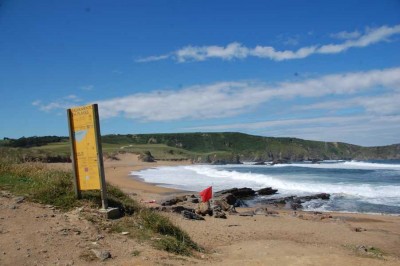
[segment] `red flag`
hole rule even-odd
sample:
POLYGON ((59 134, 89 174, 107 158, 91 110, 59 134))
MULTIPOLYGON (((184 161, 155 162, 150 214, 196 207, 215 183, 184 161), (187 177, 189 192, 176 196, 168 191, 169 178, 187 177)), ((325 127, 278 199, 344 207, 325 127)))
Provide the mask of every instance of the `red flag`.
POLYGON ((206 202, 210 200, 212 197, 212 188, 211 186, 207 188, 200 192, 199 195, 201 196, 202 200, 202 202, 206 202))

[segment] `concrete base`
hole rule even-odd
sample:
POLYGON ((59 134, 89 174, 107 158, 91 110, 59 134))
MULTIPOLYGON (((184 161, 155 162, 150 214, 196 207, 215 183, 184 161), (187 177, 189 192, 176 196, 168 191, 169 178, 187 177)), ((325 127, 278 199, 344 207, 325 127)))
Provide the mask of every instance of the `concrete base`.
POLYGON ((100 208, 99 213, 103 215, 104 218, 109 219, 117 219, 121 217, 121 214, 118 208, 108 208, 106 209, 101 209, 100 208))

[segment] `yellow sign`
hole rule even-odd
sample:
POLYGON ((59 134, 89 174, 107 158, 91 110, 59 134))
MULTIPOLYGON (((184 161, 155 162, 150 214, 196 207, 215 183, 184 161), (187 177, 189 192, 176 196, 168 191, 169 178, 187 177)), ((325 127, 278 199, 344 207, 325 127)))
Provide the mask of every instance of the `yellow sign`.
POLYGON ((79 190, 84 190, 101 189, 100 184, 99 161, 97 139, 96 120, 97 118, 94 111, 94 105, 88 105, 86 106, 78 107, 70 109, 70 130, 72 135, 73 155, 75 166, 75 172, 79 188, 79 190))

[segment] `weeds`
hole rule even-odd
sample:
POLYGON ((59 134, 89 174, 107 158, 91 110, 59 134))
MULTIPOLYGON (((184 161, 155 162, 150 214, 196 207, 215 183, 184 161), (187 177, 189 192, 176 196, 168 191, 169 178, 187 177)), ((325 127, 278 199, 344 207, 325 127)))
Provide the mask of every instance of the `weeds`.
MULTIPOLYGON (((70 172, 48 169, 45 164, 39 163, 16 163, 12 158, 0 159, 0 189, 8 190, 16 195, 23 195, 32 201, 44 204, 51 204, 65 211, 70 210, 74 207, 83 206, 83 205, 98 208, 101 206, 101 199, 99 191, 83 191, 81 200, 76 199, 73 186, 73 178, 70 172)), ((124 217, 111 223, 111 231, 120 233, 126 231, 130 233, 129 236, 134 237, 141 241, 150 241, 153 246, 159 249, 181 255, 190 255, 193 250, 202 252, 202 248, 192 241, 188 234, 178 227, 173 224, 168 218, 152 210, 150 210, 142 206, 125 194, 119 189, 108 184, 107 191, 109 206, 119 208, 124 217)), ((90 219, 94 223, 101 223, 94 219, 90 219)))

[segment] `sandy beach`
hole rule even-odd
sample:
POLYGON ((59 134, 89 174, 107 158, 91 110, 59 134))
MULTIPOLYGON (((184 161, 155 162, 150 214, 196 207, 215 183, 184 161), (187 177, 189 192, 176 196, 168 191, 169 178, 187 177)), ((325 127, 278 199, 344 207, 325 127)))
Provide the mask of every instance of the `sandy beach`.
MULTIPOLYGON (((228 215, 228 219, 218 219, 207 216, 205 221, 184 220, 179 214, 166 213, 170 218, 189 233, 193 239, 206 248, 211 253, 207 261, 212 264, 231 265, 336 265, 400 265, 400 217, 396 216, 332 213, 316 214, 308 212, 298 212, 276 209, 278 214, 274 216, 265 216, 257 215, 250 217, 244 217, 236 215, 228 215)), ((189 161, 179 162, 160 161, 153 163, 146 163, 138 160, 137 155, 131 154, 120 154, 117 160, 105 160, 106 177, 108 182, 119 187, 127 193, 139 200, 147 201, 153 199, 157 202, 176 194, 186 194, 182 191, 156 186, 128 176, 131 171, 160 166, 173 166, 191 163, 189 161)), ((237 208, 239 212, 248 210, 245 208, 237 208)), ((158 205, 155 203, 148 206, 158 205)))
MULTIPOLYGON (((173 221, 187 231, 194 241, 206 248, 207 254, 198 262, 214 265, 359 265, 400 265, 400 216, 339 213, 318 213, 287 210, 276 208, 270 210, 278 213, 274 215, 259 215, 249 216, 227 215, 227 219, 217 219, 206 215, 205 221, 186 220, 181 215, 173 213, 164 213, 173 221)), ((177 162, 163 161, 148 163, 138 160, 138 156, 133 154, 118 154, 118 160, 105 159, 105 170, 107 182, 120 188, 134 198, 149 206, 157 206, 160 201, 181 194, 192 194, 187 192, 166 188, 143 182, 142 180, 129 176, 130 172, 153 167, 190 164, 190 160, 177 162), (145 203, 153 200, 157 201, 154 203, 145 203)), ((239 213, 247 211, 252 208, 237 208, 239 213)), ((69 164, 62 167, 70 167, 69 164)))

